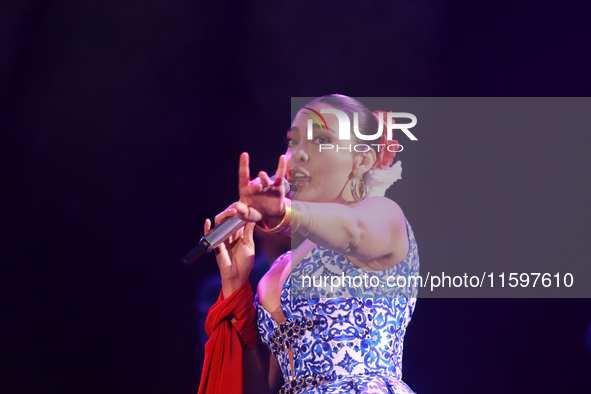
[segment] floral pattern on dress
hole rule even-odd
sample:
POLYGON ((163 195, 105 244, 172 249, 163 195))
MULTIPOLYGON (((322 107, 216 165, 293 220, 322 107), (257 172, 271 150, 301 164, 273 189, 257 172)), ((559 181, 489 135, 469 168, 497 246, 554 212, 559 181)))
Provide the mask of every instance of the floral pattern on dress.
MULTIPOLYGON (((347 257, 316 246, 288 276, 281 292, 281 308, 287 321, 308 317, 315 321, 314 327, 303 334, 292 346, 295 376, 291 376, 291 367, 288 351, 279 353, 278 360, 282 370, 284 381, 312 375, 327 375, 332 377, 332 381, 304 390, 301 394, 342 393, 361 393, 406 394, 414 392, 402 381, 402 365, 403 339, 416 303, 416 287, 381 293, 376 296, 375 289, 360 288, 356 296, 344 298, 342 294, 351 294, 351 289, 330 293, 311 290, 304 292, 292 286, 293 272, 339 272, 351 275, 362 275, 365 271, 355 266, 347 257), (342 296, 338 298, 322 297, 327 294, 331 296, 342 296), (405 292, 413 297, 402 297, 405 292)), ((396 266, 375 274, 379 276, 396 275, 418 275, 419 269, 418 248, 411 228, 407 221, 409 252, 405 260, 396 266)), ((269 348, 272 334, 279 326, 255 297, 258 327, 263 343, 269 348)))

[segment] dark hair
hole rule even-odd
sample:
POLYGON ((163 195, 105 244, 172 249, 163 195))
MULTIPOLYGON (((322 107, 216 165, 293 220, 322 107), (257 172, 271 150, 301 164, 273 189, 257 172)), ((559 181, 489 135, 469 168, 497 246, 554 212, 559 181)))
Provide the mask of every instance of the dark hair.
MULTIPOLYGON (((366 135, 373 135, 377 133, 378 127, 376 119, 371 111, 364 105, 356 99, 346 96, 338 94, 332 94, 317 98, 308 103, 306 106, 308 106, 319 103, 324 103, 347 114, 347 115, 351 121, 351 128, 355 111, 358 113, 358 117, 359 133, 366 135)), ((351 133, 351 137, 356 144, 366 143, 360 140, 354 133, 351 133)), ((377 152, 375 146, 371 147, 377 152)))

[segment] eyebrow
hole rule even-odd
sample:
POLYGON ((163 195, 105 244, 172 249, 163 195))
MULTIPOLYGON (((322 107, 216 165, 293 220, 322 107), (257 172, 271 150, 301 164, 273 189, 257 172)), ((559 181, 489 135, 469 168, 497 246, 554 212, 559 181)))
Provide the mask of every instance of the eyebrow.
MULTIPOLYGON (((293 126, 287 131, 289 132, 293 131, 295 132, 299 132, 299 128, 295 126, 293 126)), ((336 136, 338 135, 337 132, 330 128, 326 127, 326 128, 336 136)), ((321 129, 321 127, 316 123, 313 124, 313 129, 321 129)))

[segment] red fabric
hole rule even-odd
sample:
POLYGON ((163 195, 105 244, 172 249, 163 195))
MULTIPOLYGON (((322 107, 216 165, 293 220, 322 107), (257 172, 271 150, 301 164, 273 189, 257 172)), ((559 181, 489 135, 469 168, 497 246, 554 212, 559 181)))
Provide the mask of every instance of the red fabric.
MULTIPOLYGON (((373 112, 375 119, 379 124, 379 114, 383 112, 383 129, 379 144, 384 145, 384 148, 378 147, 378 152, 376 160, 372 168, 385 169, 389 168, 392 164, 400 145, 399 145, 397 140, 387 140, 387 116, 388 116, 386 111, 377 110, 373 112), (387 149, 393 144, 393 148, 387 149), (391 149, 395 151, 389 150, 391 149)), ((392 123, 396 123, 394 119, 392 119, 392 123)))
POLYGON ((221 292, 218 300, 209 310, 205 325, 206 333, 210 337, 205 346, 205 359, 198 394, 243 394, 243 346, 247 349, 253 348, 257 342, 256 313, 253 303, 253 294, 250 283, 247 281, 242 287, 224 300, 221 292), (236 321, 231 323, 233 317, 236 321))

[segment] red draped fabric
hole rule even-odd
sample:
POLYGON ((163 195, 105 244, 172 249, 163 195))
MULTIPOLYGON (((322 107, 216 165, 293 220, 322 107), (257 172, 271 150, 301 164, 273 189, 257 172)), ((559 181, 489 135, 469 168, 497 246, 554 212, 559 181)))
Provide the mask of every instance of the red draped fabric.
POLYGON ((243 347, 247 350, 253 348, 257 342, 256 313, 253 304, 253 294, 250 283, 247 281, 239 290, 230 295, 227 299, 223 299, 222 291, 217 301, 209 310, 205 325, 206 332, 209 337, 205 347, 205 358, 199 390, 198 394, 243 394, 243 347), (236 320, 232 323, 232 319, 236 320))

